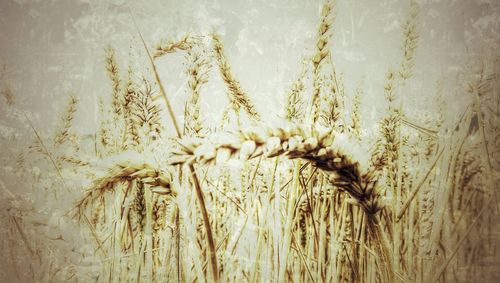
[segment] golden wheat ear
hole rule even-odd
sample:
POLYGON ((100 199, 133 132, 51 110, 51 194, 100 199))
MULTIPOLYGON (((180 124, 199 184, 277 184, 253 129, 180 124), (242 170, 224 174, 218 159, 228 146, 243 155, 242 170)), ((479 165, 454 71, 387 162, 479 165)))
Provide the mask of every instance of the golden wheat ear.
POLYGON ((59 146, 61 145, 68 140, 69 136, 69 132, 72 125, 75 113, 76 113, 78 101, 79 101, 78 97, 74 95, 71 95, 69 101, 68 105, 65 112, 61 119, 61 125, 54 138, 54 146, 59 146))
POLYGON ((234 76, 231 70, 230 65, 228 61, 224 52, 224 48, 221 40, 219 35, 215 33, 212 34, 213 44, 213 48, 216 60, 219 68, 220 74, 228 89, 228 97, 230 101, 232 106, 237 114, 238 116, 240 108, 241 108, 247 113, 250 118, 258 122, 261 118, 260 114, 258 113, 254 104, 251 100, 248 94, 244 91, 239 82, 234 76))
POLYGON ((368 217, 367 227, 371 236, 371 242, 379 255, 379 263, 385 271, 388 280, 392 280, 394 273, 389 245, 377 215, 385 206, 385 202, 377 188, 377 176, 367 168, 366 161, 361 160, 369 154, 353 150, 355 142, 350 140, 345 134, 336 133, 329 129, 318 125, 314 127, 302 126, 293 126, 281 128, 268 128, 255 126, 237 133, 217 133, 205 139, 183 139, 179 141, 179 150, 174 153, 170 161, 171 165, 188 164, 224 164, 230 159, 246 160, 260 156, 270 157, 285 156, 292 159, 303 159, 309 161, 316 167, 322 170, 329 178, 330 183, 346 192, 351 198, 350 203, 359 206, 368 217))
POLYGON ((170 195, 175 197, 176 193, 172 188, 172 174, 155 168, 148 164, 144 163, 138 164, 125 163, 121 164, 117 164, 108 169, 106 175, 94 181, 93 185, 87 190, 84 197, 77 202, 76 206, 81 213, 100 199, 106 193, 115 191, 118 185, 122 183, 129 183, 136 180, 151 187, 152 192, 163 195, 170 195))

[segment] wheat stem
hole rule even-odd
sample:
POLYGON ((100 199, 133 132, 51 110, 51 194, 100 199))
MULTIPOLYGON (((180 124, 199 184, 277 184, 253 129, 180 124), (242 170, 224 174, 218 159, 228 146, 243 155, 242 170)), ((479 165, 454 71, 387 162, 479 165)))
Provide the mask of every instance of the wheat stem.
MULTIPOLYGON (((195 189, 200 206, 205 227, 207 234, 207 239, 210 252, 212 271, 212 275, 215 282, 219 282, 219 277, 217 264, 217 260, 215 246, 209 219, 208 214, 205 203, 202 190, 195 171, 194 166, 190 165, 189 168, 195 187, 195 189)), ((154 62, 149 51, 131 11, 130 11, 135 25, 150 61, 153 71, 156 80, 160 88, 160 92, 164 98, 169 113, 176 132, 178 137, 181 138, 182 134, 179 127, 169 100, 166 94, 162 83, 158 73, 154 62)))

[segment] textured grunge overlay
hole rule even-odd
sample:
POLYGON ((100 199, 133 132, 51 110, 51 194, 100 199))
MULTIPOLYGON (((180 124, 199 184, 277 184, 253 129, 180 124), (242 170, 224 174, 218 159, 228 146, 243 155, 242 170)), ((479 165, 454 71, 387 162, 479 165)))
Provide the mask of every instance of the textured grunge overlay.
POLYGON ((116 0, 1 0, 0 9, 0 282, 423 282, 500 282, 500 47, 500 2, 496 0, 327 0, 295 1, 276 0, 138 1, 116 0))

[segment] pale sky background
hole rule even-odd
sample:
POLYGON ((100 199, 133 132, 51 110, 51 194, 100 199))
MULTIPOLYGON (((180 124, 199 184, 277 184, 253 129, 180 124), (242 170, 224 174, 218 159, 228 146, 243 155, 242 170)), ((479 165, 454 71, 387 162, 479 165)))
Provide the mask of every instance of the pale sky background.
MULTIPOLYGON (((133 13, 150 48, 161 39, 179 37, 189 31, 206 35, 213 30, 219 31, 235 75, 254 100, 258 110, 267 118, 273 119, 282 113, 284 94, 298 74, 302 56, 311 54, 321 5, 321 1, 95 1, 86 0, 68 1, 55 0, 35 1, 7 0, 0 3, 0 60, 10 73, 4 81, 11 87, 21 107, 38 118, 37 125, 42 128, 53 126, 70 93, 76 93, 81 99, 77 119, 82 118, 86 129, 96 127, 87 117, 96 117, 97 97, 109 97, 109 84, 104 67, 104 47, 111 46, 117 49, 119 63, 123 74, 130 59, 137 65, 148 65, 128 10, 133 13)), ((439 78, 452 86, 459 74, 467 71, 466 63, 492 49, 492 43, 498 35, 500 2, 496 1, 421 1, 420 30, 420 46, 416 54, 415 79, 409 82, 417 91, 403 94, 405 102, 417 105, 427 105, 429 97, 434 96, 433 89, 439 78)), ((378 102, 383 98, 383 79, 389 67, 396 68, 401 59, 402 36, 400 26, 406 18, 408 1, 357 1, 338 1, 332 46, 333 58, 338 70, 344 78, 347 90, 352 92, 362 79, 366 94, 363 98, 363 109, 377 116, 384 110, 378 102)), ((180 117, 185 99, 182 57, 177 54, 159 60, 160 73, 180 117)), ((215 71, 210 79, 214 82, 202 90, 202 102, 207 110, 201 115, 220 116, 226 100, 215 71)))

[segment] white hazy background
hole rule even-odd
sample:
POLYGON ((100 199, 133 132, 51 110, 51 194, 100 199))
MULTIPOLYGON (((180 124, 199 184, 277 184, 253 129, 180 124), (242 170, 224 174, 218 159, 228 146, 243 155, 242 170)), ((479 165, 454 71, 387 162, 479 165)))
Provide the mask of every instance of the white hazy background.
MULTIPOLYGON (((124 1, 3 0, 0 4, 0 60, 7 68, 8 74, 1 83, 9 85, 22 108, 33 115, 42 131, 51 131, 71 92, 77 94, 81 100, 77 117, 84 118, 83 125, 90 130, 97 125, 87 118, 96 117, 98 96, 108 97, 110 85, 104 67, 104 48, 110 46, 116 49, 121 71, 125 72, 129 61, 136 65, 148 66, 138 34, 131 18, 133 14, 145 39, 151 48, 161 39, 177 38, 188 32, 207 34, 215 30, 221 33, 226 52, 236 76, 255 101, 257 108, 265 118, 273 119, 282 113, 284 94, 299 72, 301 59, 312 53, 321 5, 321 1, 124 1)), ((495 0, 431 1, 421 1, 420 26, 420 45, 416 53, 415 77, 410 83, 416 90, 404 95, 404 104, 424 107, 435 94, 435 85, 438 80, 451 85, 455 84, 459 75, 468 72, 468 63, 476 63, 475 58, 494 49, 495 40, 498 36, 500 15, 500 2, 495 0)), ((364 111, 376 116, 384 111, 382 106, 384 77, 389 67, 396 68, 402 56, 402 41, 401 26, 407 18, 409 1, 338 1, 332 44, 333 58, 349 93, 362 82, 366 93, 362 100, 364 111)), ((185 79, 182 55, 173 55, 159 60, 160 73, 180 115, 185 96, 183 90, 185 79)), ((225 104, 225 91, 214 83, 207 89, 203 89, 202 102, 208 110, 203 115, 219 117, 225 104)), ((464 98, 447 93, 454 102, 464 98)), ((1 123, 3 127, 17 127, 1 123)))
MULTIPOLYGON (((20 113, 27 113, 42 136, 49 137, 66 105, 70 94, 76 94, 80 99, 75 119, 76 130, 83 134, 91 134, 98 126, 98 97, 108 99, 111 88, 104 66, 104 49, 110 46, 116 49, 118 62, 124 74, 130 61, 136 66, 149 66, 141 43, 131 17, 132 13, 150 49, 161 39, 178 38, 188 32, 207 35, 214 31, 219 32, 234 74, 254 101, 265 122, 281 118, 286 92, 299 73, 302 59, 312 54, 322 1, 237 0, 177 1, 153 0, 148 1, 52 0, 1 0, 0 5, 0 64, 6 67, 0 83, 2 89, 10 88, 14 96, 17 114, 12 112, 4 99, 0 97, 0 180, 14 193, 35 198, 34 190, 42 190, 44 183, 29 185, 20 184, 14 173, 16 157, 34 142, 33 132, 20 113)), ((400 94, 410 120, 422 123, 422 117, 434 104, 437 82, 443 83, 449 116, 456 117, 470 99, 455 90, 463 88, 464 77, 478 66, 478 58, 486 58, 498 49, 500 22, 500 0, 422 0, 419 22, 420 41, 415 58, 415 72, 406 89, 412 91, 400 94)), ((362 119, 365 127, 373 127, 385 110, 383 88, 385 75, 390 68, 396 68, 402 57, 402 25, 407 17, 409 1, 387 0, 379 1, 354 0, 337 2, 332 43, 333 60, 344 81, 348 97, 362 83, 365 93, 362 99, 362 119)), ((158 59, 159 71, 178 116, 182 120, 183 107, 186 97, 184 89, 186 80, 182 55, 174 54, 158 59)), ((201 92, 202 116, 208 125, 216 126, 227 103, 221 80, 217 76, 217 69, 213 67, 210 82, 201 92)), ((51 220, 63 213, 48 209, 36 212, 51 220)), ((53 171, 47 162, 47 168, 29 168, 34 172, 53 171)), ((70 239, 79 232, 63 231, 65 239, 70 239)), ((144 67, 143 73, 150 73, 149 67, 144 67)), ((165 117, 165 125, 170 126, 170 121, 165 117)))

